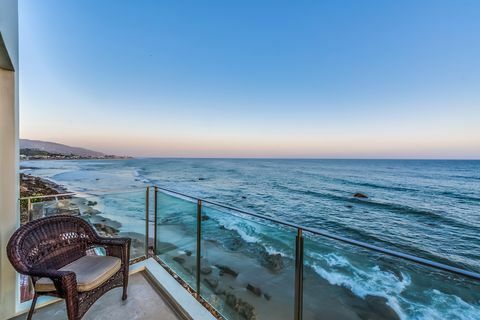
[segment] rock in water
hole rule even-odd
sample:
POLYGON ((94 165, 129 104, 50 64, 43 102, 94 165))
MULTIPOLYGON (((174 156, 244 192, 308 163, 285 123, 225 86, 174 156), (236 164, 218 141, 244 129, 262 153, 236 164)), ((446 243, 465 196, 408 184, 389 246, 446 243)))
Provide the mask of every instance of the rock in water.
POLYGON ((115 236, 118 235, 119 231, 119 230, 111 226, 107 225, 103 223, 95 223, 93 224, 95 228, 95 229, 103 235, 111 237, 111 236, 115 236))
POLYGON ((204 266, 203 268, 202 266, 200 272, 205 275, 211 274, 212 272, 212 268, 209 266, 204 266))
POLYGON ((366 194, 362 193, 358 193, 360 192, 356 193, 353 195, 353 197, 358 198, 368 198, 368 196, 366 194))
POLYGON ((172 260, 180 264, 183 264, 185 261, 185 259, 181 257, 177 256, 176 256, 172 258, 172 260))
POLYGON ((214 289, 218 287, 218 280, 209 278, 205 278, 204 280, 211 289, 214 289))
POLYGON ((279 254, 267 254, 265 257, 264 263, 262 264, 272 271, 277 272, 281 270, 284 266, 283 257, 279 254))
POLYGON ((255 308, 247 302, 246 302, 241 299, 236 297, 233 293, 227 292, 225 293, 226 297, 226 304, 236 311, 241 317, 247 320, 256 320, 257 318, 256 311, 255 313, 255 308))
POLYGON ((388 304, 388 300, 384 297, 375 296, 371 295, 366 295, 365 300, 370 307, 379 315, 381 315, 382 320, 383 319, 400 320, 399 316, 396 313, 388 304))
POLYGON ((228 274, 234 277, 237 277, 239 273, 229 267, 224 265, 215 265, 220 271, 226 274, 228 274))
POLYGON ((250 291, 256 295, 260 297, 262 294, 262 292, 260 288, 252 285, 249 283, 248 283, 246 288, 250 291))

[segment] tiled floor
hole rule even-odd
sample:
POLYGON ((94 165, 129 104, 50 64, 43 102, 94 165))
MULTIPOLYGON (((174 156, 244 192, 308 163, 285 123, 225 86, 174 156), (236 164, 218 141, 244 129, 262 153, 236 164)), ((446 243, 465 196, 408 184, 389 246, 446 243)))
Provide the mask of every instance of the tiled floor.
MULTIPOLYGON (((84 316, 82 320, 122 320, 145 319, 179 320, 180 319, 165 301, 155 287, 153 287, 142 271, 130 276, 128 291, 128 298, 125 302, 121 300, 121 288, 117 288, 110 291, 97 301, 84 316)), ((32 320, 67 320, 65 307, 65 303, 62 301, 37 310, 34 314, 32 320)), ((26 319, 26 314, 12 319, 13 320, 26 319)))

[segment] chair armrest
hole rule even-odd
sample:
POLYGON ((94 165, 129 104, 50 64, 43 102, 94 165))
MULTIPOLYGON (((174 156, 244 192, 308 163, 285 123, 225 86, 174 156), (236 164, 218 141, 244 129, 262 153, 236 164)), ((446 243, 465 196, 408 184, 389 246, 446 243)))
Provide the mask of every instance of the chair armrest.
POLYGON ((120 258, 122 261, 122 263, 128 264, 130 259, 130 250, 131 238, 113 238, 99 237, 94 241, 94 245, 98 245, 104 247, 108 256, 112 256, 120 258))
POLYGON ((74 290, 76 293, 77 287, 76 274, 71 271, 61 271, 53 269, 39 270, 41 269, 34 269, 28 271, 27 275, 38 278, 48 278, 52 280, 57 291, 61 295, 65 295, 69 291, 74 290))

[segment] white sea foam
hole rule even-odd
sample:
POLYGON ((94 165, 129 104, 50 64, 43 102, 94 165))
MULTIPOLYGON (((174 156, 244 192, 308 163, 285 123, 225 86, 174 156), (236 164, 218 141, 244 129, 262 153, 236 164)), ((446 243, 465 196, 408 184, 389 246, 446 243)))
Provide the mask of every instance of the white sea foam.
POLYGON ((324 255, 315 254, 316 258, 322 258, 317 261, 311 263, 311 267, 323 278, 327 280, 330 284, 346 287, 359 297, 364 298, 368 295, 380 296, 387 299, 387 304, 398 314, 401 319, 406 319, 405 313, 400 304, 398 298, 401 293, 410 285, 411 281, 409 276, 402 273, 402 281, 394 274, 387 271, 383 271, 377 266, 361 269, 353 266, 345 257, 332 253, 324 255), (322 260, 327 264, 322 266, 322 260))
POLYGON ((260 238, 258 237, 258 233, 254 225, 229 216, 230 217, 225 217, 217 218, 217 220, 221 226, 228 230, 237 232, 243 240, 249 243, 256 243, 260 242, 260 238))
POLYGON ((436 289, 432 289, 425 292, 426 296, 431 298, 431 303, 427 306, 416 304, 416 312, 415 319, 433 319, 435 320, 446 319, 479 320, 480 311, 480 300, 476 305, 472 305, 466 302, 457 296, 444 293, 436 289))
POLYGON ((331 253, 324 255, 323 257, 329 266, 333 267, 337 266, 341 267, 345 267, 349 265, 349 263, 347 259, 341 256, 331 253))
POLYGON ((311 255, 316 259, 310 265, 321 277, 327 280, 330 284, 346 287, 359 297, 364 298, 368 295, 381 296, 387 298, 387 303, 397 314, 402 319, 430 319, 434 320, 449 319, 478 320, 480 313, 480 301, 474 305, 468 303, 457 296, 447 294, 435 289, 431 289, 418 294, 417 292, 417 297, 422 296, 425 302, 421 303, 407 299, 402 294, 412 283, 410 276, 404 273, 400 273, 403 279, 400 281, 396 275, 390 272, 381 270, 379 266, 375 266, 361 269, 355 266, 344 257, 333 253, 323 255, 316 253, 311 255))

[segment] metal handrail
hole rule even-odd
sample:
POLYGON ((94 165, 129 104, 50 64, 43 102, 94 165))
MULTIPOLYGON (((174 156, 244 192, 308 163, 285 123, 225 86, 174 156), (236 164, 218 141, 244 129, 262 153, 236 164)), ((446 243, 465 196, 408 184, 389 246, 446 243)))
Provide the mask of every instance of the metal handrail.
POLYGON ((140 187, 131 187, 127 190, 123 189, 114 189, 81 191, 75 192, 62 193, 58 194, 44 195, 34 196, 20 197, 19 200, 39 199, 46 198, 51 198, 65 196, 79 195, 83 194, 92 195, 98 195, 116 193, 124 193, 137 192, 146 188, 144 187, 155 187, 153 186, 144 186, 140 187))
POLYGON ((52 198, 66 196, 71 196, 76 194, 78 193, 72 192, 68 193, 66 193, 47 195, 36 196, 20 197, 19 200, 24 200, 39 199, 52 198))
POLYGON ((195 197, 169 189, 157 186, 158 189, 171 193, 187 197, 193 200, 200 200, 204 203, 210 204, 236 212, 272 222, 285 226, 306 231, 313 234, 335 240, 355 246, 360 247, 395 257, 410 261, 440 270, 449 272, 475 279, 480 281, 480 273, 478 273, 455 267, 423 258, 418 257, 394 250, 384 248, 364 242, 337 235, 315 228, 307 227, 276 218, 270 217, 247 211, 231 206, 200 198, 195 197))

